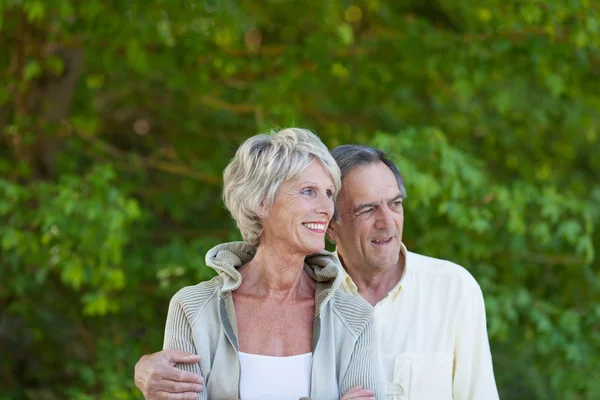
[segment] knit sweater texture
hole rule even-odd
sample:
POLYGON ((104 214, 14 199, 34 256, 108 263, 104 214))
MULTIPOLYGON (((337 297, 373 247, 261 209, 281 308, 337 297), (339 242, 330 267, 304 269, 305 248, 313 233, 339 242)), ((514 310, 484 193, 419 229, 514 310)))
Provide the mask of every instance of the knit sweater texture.
MULTIPOLYGON (((237 269, 251 260, 257 252, 255 248, 243 242, 220 244, 206 254, 206 264, 217 271, 218 275, 211 280, 181 289, 172 298, 169 307, 163 348, 174 348, 200 355, 201 361, 196 364, 178 364, 177 368, 200 374, 204 377, 204 390, 198 394, 198 399, 218 400, 222 399, 239 398, 240 368, 235 311, 231 293, 241 285, 242 278, 237 269)), ((313 337, 313 359, 310 398, 314 400, 336 400, 353 387, 360 385, 375 392, 375 398, 384 398, 384 394, 376 350, 373 309, 364 299, 337 290, 341 282, 340 265, 338 259, 331 253, 324 251, 306 257, 304 269, 316 283, 313 337)))

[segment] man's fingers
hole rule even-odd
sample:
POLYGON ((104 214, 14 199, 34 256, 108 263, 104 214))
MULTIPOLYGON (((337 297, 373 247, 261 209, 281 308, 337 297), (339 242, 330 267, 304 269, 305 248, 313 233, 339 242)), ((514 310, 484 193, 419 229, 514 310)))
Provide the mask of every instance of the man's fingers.
POLYGON ((175 394, 190 393, 190 392, 197 393, 202 392, 204 388, 202 384, 198 383, 185 383, 173 381, 165 380, 161 380, 156 385, 156 392, 163 392, 175 394))
POLYGON ((192 392, 186 393, 177 393, 177 394, 162 392, 157 392, 156 394, 158 399, 163 400, 197 400, 198 396, 197 393, 192 392))
POLYGON ((180 382, 185 383, 203 383, 203 378, 201 375, 186 371, 181 370, 175 367, 169 366, 165 366, 157 370, 153 376, 153 380, 163 380, 180 382))
POLYGON ((355 393, 359 391, 363 390, 363 385, 359 385, 359 386, 354 387, 347 392, 348 393, 346 394, 355 393))
POLYGON ((181 370, 177 370, 177 372, 175 375, 175 381, 183 383, 196 383, 201 384, 205 381, 201 375, 181 370))
POLYGON ((341 400, 366 400, 375 399, 371 396, 373 396, 374 392, 370 390, 363 389, 362 385, 350 389, 348 392, 347 391, 344 395, 341 400))
POLYGON ((353 393, 349 395, 349 391, 343 398, 343 400, 374 400, 373 393, 374 392, 366 390, 362 390, 353 393))
POLYGON ((200 357, 197 355, 189 353, 176 349, 165 349, 165 355, 170 362, 174 364, 177 363, 186 363, 184 364, 196 363, 200 361, 200 357))
POLYGON ((363 386, 361 385, 351 389, 346 392, 342 398, 344 400, 348 399, 349 398, 357 392, 361 390, 363 390, 363 386))

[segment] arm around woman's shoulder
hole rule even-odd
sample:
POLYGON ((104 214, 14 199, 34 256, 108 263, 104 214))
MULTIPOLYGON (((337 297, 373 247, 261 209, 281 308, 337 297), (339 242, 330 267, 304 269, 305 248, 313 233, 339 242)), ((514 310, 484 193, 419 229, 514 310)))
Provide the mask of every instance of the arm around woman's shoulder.
MULTIPOLYGON (((197 350, 194 344, 192 329, 194 323, 199 309, 198 302, 202 302, 204 291, 199 287, 200 285, 185 287, 175 294, 170 301, 165 330, 163 349, 172 348, 184 351, 193 354, 197 354, 197 350)), ((184 364, 180 363, 175 366, 182 370, 195 373, 203 376, 199 363, 191 364, 184 364)), ((206 399, 207 391, 205 390, 198 394, 198 400, 206 399)))
POLYGON ((340 378, 340 393, 346 393, 350 390, 358 386, 362 386, 366 389, 373 391, 375 399, 385 399, 385 393, 383 379, 380 372, 377 341, 374 318, 373 307, 360 297, 352 296, 345 293, 340 293, 340 301, 336 302, 342 314, 347 315, 348 323, 351 325, 357 336, 355 344, 345 376, 340 378))

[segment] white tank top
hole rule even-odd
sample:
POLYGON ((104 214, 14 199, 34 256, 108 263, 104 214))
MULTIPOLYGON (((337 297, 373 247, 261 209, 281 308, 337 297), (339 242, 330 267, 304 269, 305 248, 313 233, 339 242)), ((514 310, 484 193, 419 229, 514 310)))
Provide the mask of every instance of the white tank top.
POLYGON ((297 400, 302 397, 309 397, 312 366, 312 353, 283 357, 277 357, 251 354, 239 352, 239 356, 241 368, 240 385, 240 392, 241 400, 297 400))

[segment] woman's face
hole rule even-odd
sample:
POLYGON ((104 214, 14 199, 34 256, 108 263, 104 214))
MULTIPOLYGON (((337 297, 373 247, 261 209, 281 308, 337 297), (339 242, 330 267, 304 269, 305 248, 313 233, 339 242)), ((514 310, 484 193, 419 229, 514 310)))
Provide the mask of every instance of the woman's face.
POLYGON ((270 212, 262 218, 263 232, 260 241, 260 246, 286 246, 290 252, 305 255, 324 250, 324 237, 334 209, 333 196, 335 189, 334 183, 327 172, 319 161, 313 160, 298 177, 284 182, 279 189, 270 212))

